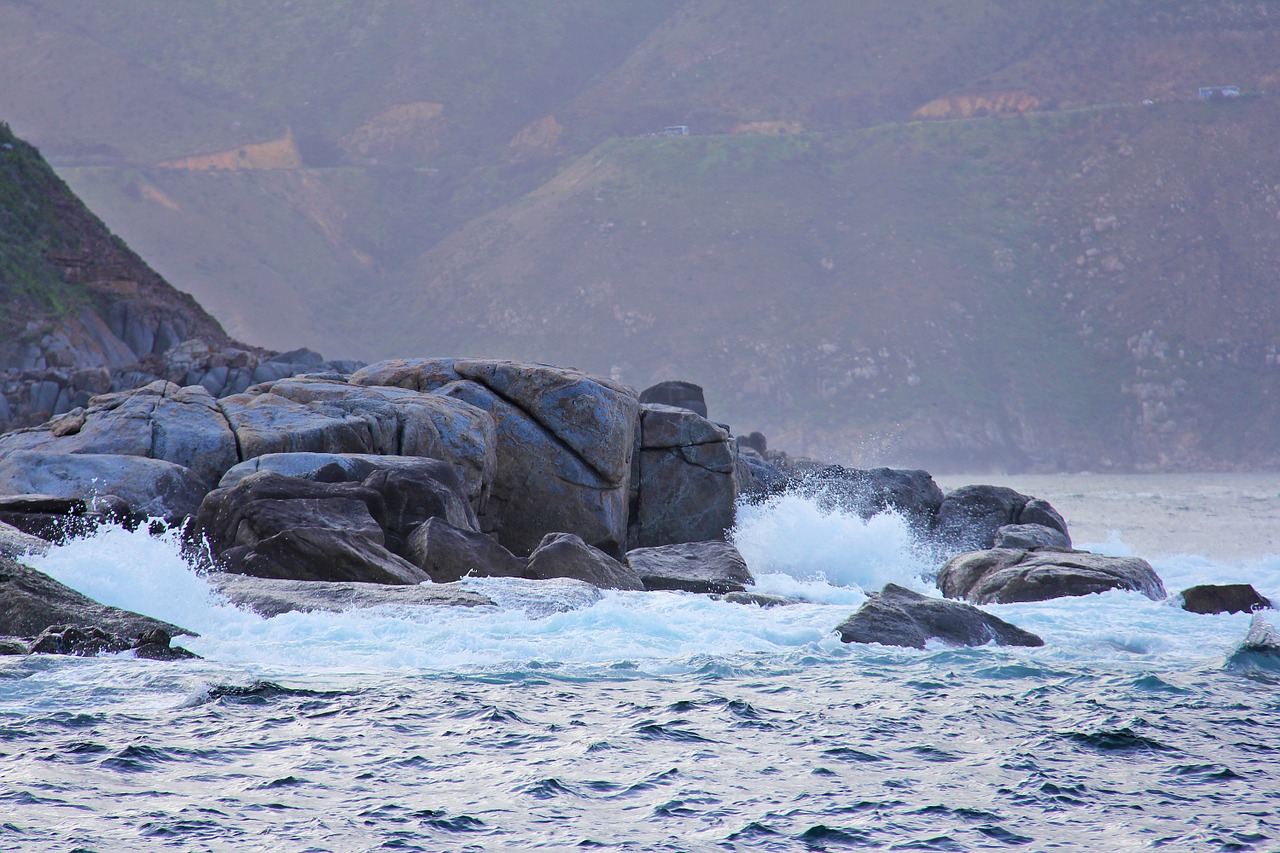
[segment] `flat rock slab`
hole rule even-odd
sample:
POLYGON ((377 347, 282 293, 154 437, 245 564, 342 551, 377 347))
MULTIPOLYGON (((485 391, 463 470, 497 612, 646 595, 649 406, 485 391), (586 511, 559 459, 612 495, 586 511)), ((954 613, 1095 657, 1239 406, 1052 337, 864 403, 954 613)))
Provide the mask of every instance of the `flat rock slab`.
POLYGON ((960 554, 948 560, 939 572, 937 584, 945 597, 965 600, 976 604, 1029 602, 1100 593, 1115 589, 1137 591, 1157 602, 1167 597, 1162 581, 1147 561, 1137 558, 1108 557, 1085 551, 1048 549, 989 549, 960 554))
POLYGON ((15 496, 36 495, 93 503, 95 497, 111 495, 121 499, 130 512, 141 516, 175 519, 194 514, 207 490, 205 483, 191 470, 179 464, 157 458, 104 453, 65 453, 60 450, 18 450, 0 454, 0 494, 15 496))
POLYGON ((1198 614, 1243 613, 1272 608, 1272 602, 1260 594, 1249 584, 1209 584, 1195 586, 1182 591, 1180 595, 1183 609, 1198 614))
POLYGON ((227 573, 209 573, 210 583, 234 604, 245 607, 266 618, 290 612, 328 611, 333 612, 387 605, 422 606, 491 606, 495 603, 486 595, 465 589, 455 584, 426 584, 403 586, 393 586, 372 583, 303 581, 261 578, 227 573))
POLYGON ((743 591, 755 581, 740 553, 732 544, 720 541, 707 541, 633 549, 627 553, 627 561, 638 574, 647 590, 670 590, 709 594, 723 594, 743 591))
POLYGON ((835 629, 845 643, 872 643, 922 649, 931 638, 954 646, 979 646, 994 642, 999 645, 1035 647, 1045 645, 1041 638, 970 605, 925 596, 894 584, 887 584, 880 593, 871 595, 860 609, 835 629))

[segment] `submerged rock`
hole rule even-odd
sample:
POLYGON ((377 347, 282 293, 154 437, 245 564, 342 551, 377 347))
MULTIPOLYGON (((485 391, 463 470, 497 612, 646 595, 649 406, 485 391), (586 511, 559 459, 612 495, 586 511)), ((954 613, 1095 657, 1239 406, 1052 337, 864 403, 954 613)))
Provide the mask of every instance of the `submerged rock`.
POLYGON ((634 549, 627 554, 627 561, 639 575, 646 589, 684 591, 705 594, 724 594, 745 591, 746 586, 753 585, 755 581, 739 551, 731 543, 719 541, 706 541, 634 549))
POLYGON ((1271 601, 1257 592, 1250 584, 1209 584, 1195 586, 1181 591, 1182 609, 1199 614, 1240 613, 1272 608, 1271 601))
POLYGON ((468 607, 494 605, 493 601, 483 594, 465 589, 453 584, 430 584, 395 586, 354 582, 319 582, 261 578, 216 572, 207 575, 212 585, 233 603, 245 607, 266 618, 289 612, 329 611, 333 612, 387 605, 422 606, 459 606, 468 607))
POLYGON ((713 598, 730 603, 745 605, 754 605, 763 608, 768 608, 791 605, 801 603, 801 600, 787 596, 745 592, 731 592, 721 595, 712 595, 713 598))
POLYGON ((871 595, 861 608, 835 629, 845 643, 875 643, 921 649, 932 639, 959 646, 980 646, 994 641, 997 645, 1028 646, 1043 646, 1043 639, 970 605, 928 597, 894 584, 888 584, 878 593, 871 595))
POLYGON ((637 572, 631 567, 621 563, 602 551, 587 544, 577 535, 565 533, 551 533, 546 535, 530 556, 525 573, 527 577, 541 580, 545 579, 566 578, 584 581, 602 589, 641 590, 645 588, 637 572))
POLYGON ((1027 602, 1098 593, 1114 589, 1137 591, 1157 602, 1167 597, 1163 583, 1147 561, 1137 558, 1108 557, 1084 551, 1044 549, 1038 550, 1008 549, 989 549, 960 554, 950 559, 939 572, 937 583, 944 596, 977 604, 1027 602))

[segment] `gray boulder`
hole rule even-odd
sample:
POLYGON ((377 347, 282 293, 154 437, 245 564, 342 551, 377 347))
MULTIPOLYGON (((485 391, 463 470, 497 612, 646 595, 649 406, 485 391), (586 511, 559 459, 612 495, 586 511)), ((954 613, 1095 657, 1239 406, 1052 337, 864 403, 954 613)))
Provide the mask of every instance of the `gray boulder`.
POLYGON ((95 629, 123 639, 127 648, 137 647, 148 633, 160 629, 170 636, 182 634, 195 636, 192 632, 150 617, 98 603, 41 572, 9 559, 0 558, 0 636, 34 638, 51 628, 95 629))
POLYGON ((425 572, 388 550, 384 530, 387 507, 381 494, 363 484, 315 482, 263 471, 240 480, 234 487, 212 491, 200 506, 191 535, 202 538, 216 564, 231 572, 262 577, 315 581, 350 581, 413 585, 430 579, 425 572))
POLYGON ((972 606, 928 597, 894 584, 888 584, 878 593, 871 595, 861 608, 835 629, 844 643, 870 643, 924 649, 928 640, 935 639, 954 646, 979 646, 994 642, 998 645, 1037 647, 1045 644, 1041 638, 972 606))
POLYGON ((190 470, 210 489, 224 472, 238 461, 237 440, 216 401, 202 386, 180 387, 172 383, 158 381, 133 390, 94 397, 87 409, 70 411, 41 425, 0 436, 0 458, 22 449, 61 454, 103 454, 151 458, 170 462, 190 470))
POLYGON ((569 531, 608 553, 618 556, 626 546, 632 456, 639 404, 630 388, 571 369, 503 361, 455 359, 409 359, 375 363, 351 375, 351 383, 366 386, 391 386, 429 392, 467 402, 491 415, 497 434, 497 464, 490 501, 481 517, 482 527, 518 556, 530 553, 548 532, 569 531))
POLYGON ((457 466, 471 499, 482 506, 496 467, 494 423, 487 413, 458 399, 392 387, 365 387, 332 380, 296 377, 253 386, 244 393, 227 397, 218 402, 236 436, 242 460, 274 453, 318 452, 322 453, 428 457, 442 460, 457 466))
POLYGON ((858 514, 864 520, 888 510, 899 512, 918 533, 928 532, 944 501, 943 493, 927 471, 889 468, 859 469, 835 465, 803 472, 794 487, 802 493, 814 497, 821 506, 858 514))
POLYGON ((640 428, 635 456, 632 508, 628 539, 631 548, 722 539, 734 523, 738 486, 736 471, 738 456, 736 445, 725 429, 688 410, 647 403, 640 408, 640 428))
POLYGON ((449 583, 465 577, 525 577, 526 560, 516 557, 489 535, 466 529, 461 529, 439 518, 432 518, 419 526, 409 538, 406 555, 411 562, 426 572, 435 583, 449 583))
POLYGON ((1023 524, 1003 525, 997 529, 992 547, 999 549, 1019 549, 1048 548, 1060 550, 1070 550, 1072 546, 1070 537, 1061 530, 1041 524, 1023 524))
POLYGON ((92 504, 113 495, 127 506, 129 514, 175 520, 193 515, 207 489, 205 481, 190 469, 163 459, 105 453, 22 450, 11 450, 0 455, 0 494, 12 496, 40 495, 92 504))
POLYGON ((551 533, 546 535, 530 556, 526 571, 526 577, 541 580, 560 578, 568 578, 584 581, 602 589, 641 590, 645 588, 638 574, 631 568, 617 561, 602 551, 587 544, 578 535, 566 533, 551 533))
POLYGON ((938 508, 933 527, 934 539, 950 554, 993 548, 998 529, 1007 525, 1039 524, 1059 531, 1069 536, 1066 523, 1048 502, 1024 495, 1006 487, 982 485, 960 487, 947 495, 938 508))
POLYGON ((494 602, 482 594, 446 584, 429 584, 401 586, 353 582, 316 583, 307 581, 263 578, 216 572, 208 575, 212 584, 234 604, 246 607, 267 619, 288 612, 330 611, 335 612, 379 606, 491 606, 494 602))
POLYGON ((687 381, 672 380, 662 382, 645 389, 638 398, 642 404, 654 404, 685 409, 705 418, 709 416, 702 387, 687 381))
POLYGON ((1168 596, 1162 582, 1147 561, 1137 558, 1108 557, 1084 551, 1058 550, 989 549, 960 554, 947 561, 940 571, 937 580, 938 587, 947 598, 963 599, 976 604, 1028 602, 1099 593, 1114 589, 1137 591, 1158 602, 1168 596))
POLYGON ((757 502, 782 491, 789 484, 789 478, 783 471, 762 456, 756 449, 742 445, 739 438, 738 452, 735 461, 735 474, 738 496, 753 502, 757 502))
POLYGON ((1243 613, 1273 608, 1271 601, 1257 592, 1250 584, 1209 584, 1199 585, 1183 590, 1179 595, 1184 610, 1198 614, 1243 613))
POLYGON ((51 546, 51 542, 38 536, 29 534, 10 524, 0 521, 0 558, 19 559, 28 555, 40 555, 46 553, 51 546))
POLYGON ((744 591, 747 586, 754 584, 754 579, 740 553, 732 544, 721 541, 705 541, 634 549, 627 554, 627 562, 639 575, 647 590, 675 590, 706 594, 725 594, 744 591))

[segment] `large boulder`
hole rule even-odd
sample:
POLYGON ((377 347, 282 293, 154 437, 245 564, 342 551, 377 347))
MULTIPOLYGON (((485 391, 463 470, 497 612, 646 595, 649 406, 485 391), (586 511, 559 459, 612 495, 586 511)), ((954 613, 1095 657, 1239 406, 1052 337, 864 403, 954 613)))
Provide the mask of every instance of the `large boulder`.
POLYGON ((661 382, 642 391, 639 397, 641 404, 656 404, 681 408, 692 412, 704 418, 708 418, 708 411, 702 387, 687 381, 672 380, 661 382))
POLYGON ((158 629, 170 636, 182 634, 195 635, 190 631, 150 617, 98 603, 41 572, 7 558, 0 558, 0 637, 36 638, 49 629, 77 628, 84 630, 95 629, 122 639, 126 648, 133 648, 142 643, 145 636, 158 629))
POLYGON ((1208 584, 1195 586, 1184 590, 1179 595, 1184 610, 1198 614, 1243 613, 1272 608, 1272 602, 1260 594, 1249 584, 1208 584))
POLYGON ((465 577, 524 577, 527 560, 516 557, 489 535, 468 529, 462 529, 440 518, 432 518, 418 527, 409 538, 406 555, 411 562, 426 572, 435 583, 453 582, 465 577))
POLYGON ((472 499, 481 504, 496 467, 494 423, 490 416, 460 399, 390 387, 365 387, 335 380, 295 377, 253 386, 242 394, 230 396, 218 401, 239 445, 241 461, 268 454, 306 452, 427 457, 443 460, 457 466, 472 499))
POLYGON ((1048 502, 1025 495, 1006 487, 983 485, 973 485, 959 488, 947 494, 937 511, 933 529, 934 538, 949 554, 993 548, 998 529, 1007 525, 1037 524, 1055 529, 1068 536, 1067 525, 1060 515, 1048 502))
POLYGON ((385 514, 382 521, 390 550, 403 555, 408 536, 428 518, 442 518, 455 527, 471 530, 478 530, 476 511, 483 495, 470 495, 455 466, 440 460, 418 457, 384 456, 368 454, 339 454, 300 452, 271 454, 248 460, 235 466, 226 473, 219 484, 220 488, 233 487, 247 477, 262 471, 313 481, 331 483, 360 483, 378 492, 383 497, 385 514))
POLYGON ((800 492, 814 497, 823 506, 857 514, 865 520, 889 510, 898 512, 920 533, 928 532, 944 501, 943 493, 927 471, 889 468, 861 469, 832 465, 803 473, 795 486, 800 492))
POLYGON ((384 531, 386 514, 385 499, 374 489, 358 483, 326 483, 261 472, 240 480, 234 487, 212 491, 200 506, 192 533, 202 538, 216 564, 234 573, 281 579, 412 584, 430 580, 425 572, 388 550, 384 531))
POLYGON ((947 598, 964 599, 975 604, 1027 602, 1098 593, 1114 589, 1137 591, 1157 602, 1167 597, 1163 583, 1147 561, 1137 558, 1108 557, 1084 551, 1040 549, 1031 551, 1019 549, 990 549, 964 553, 951 558, 940 570, 937 580, 938 587, 947 598))
POLYGON ((743 591, 755 581, 739 551, 732 544, 722 541, 707 541, 634 549, 627 553, 627 562, 639 575, 647 590, 673 590, 707 594, 724 594, 743 591))
POLYGON ((518 555, 529 554, 548 532, 572 532, 611 555, 620 555, 626 546, 632 457, 639 405, 632 389, 572 369, 505 361, 454 359, 409 359, 375 363, 351 375, 351 383, 366 386, 394 386, 462 400, 490 414, 496 427, 497 465, 490 500, 481 518, 484 531, 495 533, 503 545, 518 555))
POLYGON ((736 444, 725 429, 686 409, 646 403, 640 409, 640 428, 634 460, 632 506, 628 541, 631 548, 722 539, 734 523, 738 484, 736 473, 738 458, 736 444))
POLYGON ((530 556, 526 571, 526 577, 540 580, 566 578, 584 581, 602 589, 641 590, 645 588, 639 576, 632 568, 621 563, 602 551, 587 544, 578 535, 566 533, 551 533, 546 535, 530 556))
POLYGON ((91 505, 112 495, 124 503, 128 514, 174 520, 187 517, 195 511, 208 488, 204 479, 188 468, 163 459, 105 453, 22 450, 12 450, 0 455, 0 495, 18 496, 42 496, 91 505))
POLYGON ((1012 524, 999 527, 996 532, 992 546, 994 548, 1029 550, 1035 548, 1048 548, 1062 550, 1070 550, 1072 546, 1070 538, 1066 533, 1058 529, 1040 524, 1012 524))
POLYGON ((60 454, 104 454, 151 458, 170 462, 192 471, 209 489, 215 485, 223 473, 238 461, 237 439, 217 403, 205 388, 198 386, 183 387, 159 380, 135 390, 93 397, 87 409, 70 411, 41 425, 0 436, 0 458, 22 449, 60 454))
POLYGON ((207 576, 214 587, 235 604, 246 607, 267 619, 288 612, 330 611, 335 612, 379 606, 491 606, 494 602, 483 594, 459 588, 455 585, 433 584, 391 586, 380 584, 352 582, 315 583, 306 581, 261 578, 235 574, 214 572, 207 576))
POLYGON ((871 595, 861 608, 836 628, 842 641, 848 643, 875 643, 921 649, 932 639, 954 646, 979 646, 994 642, 998 645, 1025 646, 1044 646, 1041 638, 972 606, 928 597, 894 584, 888 584, 878 593, 871 595))

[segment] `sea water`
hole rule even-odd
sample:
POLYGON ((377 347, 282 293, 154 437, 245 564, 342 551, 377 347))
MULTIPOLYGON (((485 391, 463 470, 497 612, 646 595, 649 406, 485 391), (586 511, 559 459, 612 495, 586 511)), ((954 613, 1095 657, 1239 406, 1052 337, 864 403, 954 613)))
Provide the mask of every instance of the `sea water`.
MULTIPOLYGON (((497 607, 418 607, 257 617, 225 603, 182 559, 176 538, 108 528, 29 562, 97 600, 171 621, 201 634, 178 641, 204 659, 163 663, 120 656, 0 658, 0 850, 186 851, 525 850, 1280 850, 1280 664, 1265 656, 1238 653, 1250 615, 1202 616, 1123 592, 987 609, 1045 639, 1042 648, 909 649, 842 644, 831 630, 887 581, 931 593, 936 564, 892 513, 865 520, 788 496, 743 510, 734 537, 758 580, 756 591, 795 596, 805 603, 768 609, 680 593, 608 592, 551 600, 528 581, 468 580, 497 607)), ((1008 482, 1053 502, 1068 519, 1079 548, 1148 557, 1172 593, 1200 582, 1247 582, 1280 602, 1280 548, 1271 546, 1280 514, 1280 475, 1221 475, 1209 478, 1065 476, 1008 482)))

